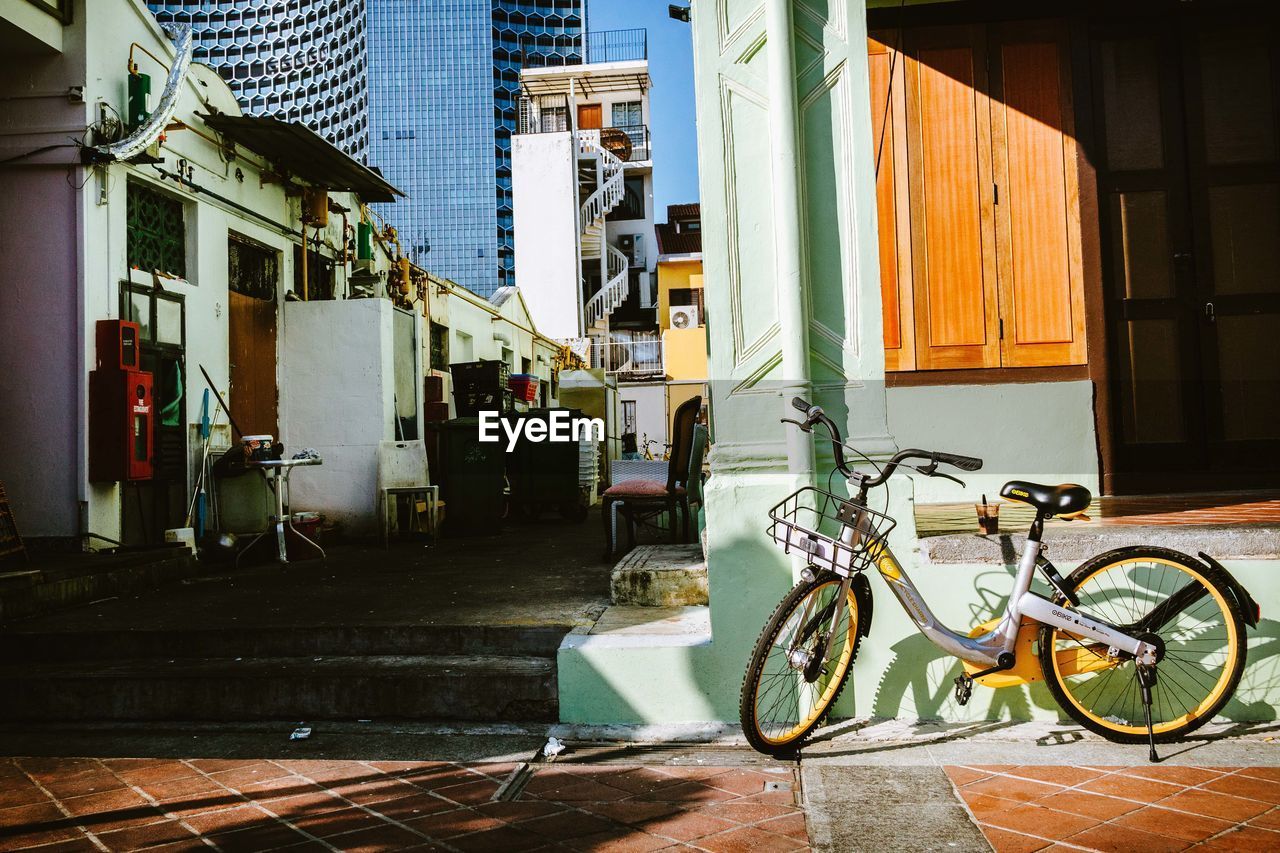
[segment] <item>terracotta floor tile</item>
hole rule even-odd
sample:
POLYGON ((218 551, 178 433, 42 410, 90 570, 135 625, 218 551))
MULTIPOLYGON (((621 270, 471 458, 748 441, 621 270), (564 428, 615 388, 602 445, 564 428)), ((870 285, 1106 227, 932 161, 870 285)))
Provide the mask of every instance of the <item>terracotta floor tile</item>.
POLYGON ((996 853, 1034 853, 1052 845, 1053 842, 1023 834, 1000 829, 993 827, 982 827, 983 832, 996 853))
POLYGON ((1065 840, 1068 844, 1105 853, 1171 853, 1187 849, 1187 842, 1111 824, 1102 824, 1086 830, 1065 840))
POLYGON ((226 789, 204 776, 189 776, 150 782, 135 783, 147 795, 159 801, 174 800, 202 796, 208 794, 228 795, 226 789))
POLYGON ((996 813, 1006 812, 1018 807, 1021 803, 1017 801, 981 794, 971 793, 968 788, 961 791, 963 800, 979 821, 984 821, 988 815, 996 813))
POLYGON ((1103 771, 1060 765, 1025 765, 1008 770, 1007 774, 1015 777, 1036 780, 1044 783, 1072 787, 1103 775, 1103 771))
POLYGON ((236 831, 215 834, 208 837, 225 853, 256 853, 287 848, 312 840, 282 823, 274 822, 236 831))
POLYGON ((369 804, 367 807, 393 820, 402 821, 412 820, 430 815, 452 810, 457 808, 453 803, 419 791, 411 796, 369 804))
MULTIPOLYGON (((681 811, 644 823, 639 827, 646 832, 682 842, 688 842, 728 830, 739 828, 740 824, 726 819, 706 814, 700 811, 681 811)), ((780 824, 775 831, 779 834, 790 835, 781 831, 789 827, 780 824)))
POLYGON ((131 759, 123 763, 105 759, 104 764, 129 783, 145 787, 149 784, 158 783, 199 776, 200 772, 183 762, 172 760, 144 760, 140 761, 131 759))
POLYGON ((126 783, 112 772, 103 768, 76 774, 67 777, 47 779, 42 784, 55 797, 61 800, 77 797, 120 790, 127 787, 126 783))
POLYGON ((425 817, 411 820, 404 818, 398 820, 433 838, 446 839, 463 834, 481 831, 504 825, 504 822, 481 814, 469 808, 463 808, 429 815, 425 817))
POLYGON ((1198 785, 1221 776, 1228 771, 1221 769, 1184 766, 1176 766, 1157 765, 1125 768, 1126 775, 1137 776, 1179 785, 1190 786, 1198 785))
MULTIPOLYGON (((608 786, 633 794, 645 794, 681 783, 683 779, 649 768, 634 768, 622 773, 612 775, 607 782, 608 786)), ((541 770, 538 775, 541 776, 541 770)))
POLYGON ((317 837, 324 838, 380 825, 386 825, 385 818, 357 808, 345 808, 338 810, 291 819, 290 823, 297 828, 317 837))
POLYGON ((364 763, 384 773, 398 775, 412 771, 424 772, 440 768, 455 767, 451 762, 427 761, 371 761, 364 763))
POLYGON ((42 780, 72 775, 101 767, 100 763, 97 759, 87 758, 47 757, 21 757, 16 760, 17 765, 27 773, 36 778, 42 780))
POLYGON ((349 853, 379 853, 383 851, 406 850, 431 843, 428 840, 413 832, 393 825, 381 825, 325 839, 326 843, 349 853))
POLYGON ((767 783, 783 783, 795 788, 795 777, 791 774, 767 774, 745 769, 735 769, 707 777, 701 780, 702 784, 707 785, 739 795, 745 796, 763 792, 767 783))
POLYGON ((795 807, 790 805, 735 801, 716 803, 701 810, 705 813, 744 824, 752 824, 788 814, 794 811, 795 807))
POLYGON ((8 828, 61 821, 65 819, 63 812, 49 800, 29 805, 0 809, 0 830, 8 828))
POLYGON ((1188 789, 1158 802, 1164 807, 1232 821, 1243 821, 1269 811, 1271 807, 1265 803, 1213 792, 1193 789, 1188 789))
POLYGON ((805 843, 789 837, 768 832, 755 827, 747 826, 696 840, 696 846, 714 853, 782 853, 807 847, 805 843))
POLYGON ((37 826, 30 829, 14 829, 0 837, 0 850, 8 851, 21 849, 38 845, 47 845, 55 843, 83 838, 84 834, 78 829, 72 826, 53 824, 54 825, 37 826))
POLYGON ((1240 775, 1280 782, 1280 767, 1246 767, 1239 770, 1240 775))
POLYGON ((960 766, 947 766, 943 768, 951 780, 957 787, 962 787, 965 785, 985 779, 992 775, 991 773, 983 770, 960 766))
POLYGON ((422 796, 421 788, 404 781, 385 778, 352 784, 342 785, 331 788, 333 792, 350 801, 362 805, 370 805, 383 801, 397 799, 413 795, 422 796))
POLYGON ((1100 823, 1097 819, 1051 810, 1035 804, 1024 804, 1006 811, 993 812, 980 819, 982 823, 1026 834, 1032 834, 1051 840, 1062 840, 1100 823))
POLYGON ((1237 851, 1258 851, 1258 853, 1273 853, 1280 848, 1280 833, 1270 831, 1255 827, 1244 826, 1235 828, 1228 832, 1207 841, 1205 845, 1211 849, 1237 851))
POLYGON ((228 770, 209 773, 209 777, 222 785, 235 790, 284 777, 292 777, 296 776, 291 771, 277 764, 269 762, 257 762, 252 764, 228 770))
POLYGON ((807 829, 804 812, 797 811, 790 814, 760 822, 757 826, 765 831, 783 835, 807 843, 808 839, 807 829))
POLYGON ((1140 804, 1114 797, 1075 790, 1066 790, 1035 801, 1036 804, 1050 808, 1104 821, 1123 815, 1141 807, 1140 804))
POLYGON ((50 802, 49 796, 28 780, 22 779, 0 790, 0 809, 50 802))
POLYGON ((187 763, 204 773, 216 773, 260 763, 260 759, 210 759, 198 758, 190 759, 187 763))
POLYGON ((1280 782, 1236 774, 1222 776, 1200 786, 1207 790, 1260 801, 1273 806, 1280 805, 1280 782))
POLYGON ((1112 824, 1193 842, 1199 842, 1234 826, 1234 822, 1185 812, 1171 810, 1150 805, 1113 820, 1112 824))
MULTIPOLYGON (((666 787, 638 796, 637 800, 648 801, 656 801, 677 803, 685 809, 714 802, 735 799, 738 795, 712 786, 708 783, 685 781, 672 786, 666 787)), ((786 792, 788 799, 794 795, 790 792, 786 792)))
POLYGON ((1087 791, 1119 797, 1145 803, 1154 802, 1184 790, 1184 786, 1157 781, 1137 776, 1115 773, 1081 784, 1080 789, 1087 791))
MULTIPOLYGON (((523 820, 517 825, 521 830, 535 833, 549 840, 558 841, 600 833, 616 829, 618 825, 612 821, 596 815, 576 810, 565 810, 553 814, 523 820)), ((490 812, 490 816, 497 817, 490 812)))
POLYGON ((992 776, 994 777, 965 786, 964 793, 983 794, 1023 802, 1028 802, 1063 790, 1063 786, 1006 776, 992 776))
POLYGON ((1249 825, 1273 830, 1280 831, 1280 808, 1275 808, 1270 811, 1253 818, 1248 821, 1249 825))
POLYGON ((492 851, 507 851, 514 853, 532 850, 546 845, 547 839, 543 836, 522 828, 522 825, 503 825, 473 834, 453 838, 448 841, 449 846, 465 852, 488 853, 492 851))
POLYGON ((265 813, 257 807, 246 804, 229 809, 186 817, 184 821, 198 832, 205 835, 242 830, 255 827, 274 825, 280 823, 277 819, 265 813))
POLYGON ((307 792, 273 799, 256 799, 252 801, 268 812, 287 818, 318 814, 349 807, 346 802, 335 796, 323 787, 316 786, 307 792))
POLYGON ((144 826, 124 829, 105 833, 98 833, 97 837, 112 851, 129 851, 147 847, 183 842, 199 845, 198 836, 174 819, 144 826))
POLYGON ((572 849, 592 853, 647 853, 671 847, 670 839, 660 838, 630 829, 618 829, 611 831, 569 840, 565 843, 572 849))
POLYGON ((57 841, 47 844, 42 844, 35 846, 29 846, 22 848, 22 853, 87 853, 91 851, 98 853, 99 848, 81 834, 77 836, 64 841, 57 841))
POLYGON ((475 804, 489 801, 499 787, 499 783, 486 779, 432 789, 433 794, 463 805, 475 804))
POLYGON ((580 804, 584 809, 619 823, 631 825, 646 825, 663 817, 679 811, 679 807, 673 803, 627 800, 599 803, 586 803, 580 804))
POLYGON ((602 802, 617 801, 626 799, 630 796, 627 792, 589 779, 574 782, 570 780, 566 786, 537 794, 542 799, 575 803, 586 802, 602 802))

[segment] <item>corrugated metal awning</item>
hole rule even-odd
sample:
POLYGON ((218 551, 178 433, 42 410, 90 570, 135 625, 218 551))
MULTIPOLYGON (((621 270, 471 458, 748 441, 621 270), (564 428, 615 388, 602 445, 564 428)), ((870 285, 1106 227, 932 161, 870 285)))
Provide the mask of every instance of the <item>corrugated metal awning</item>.
POLYGON ((334 190, 355 192, 367 202, 389 202, 406 195, 375 171, 363 165, 305 126, 269 117, 212 114, 200 116, 208 126, 233 141, 261 155, 281 170, 315 185, 334 190))

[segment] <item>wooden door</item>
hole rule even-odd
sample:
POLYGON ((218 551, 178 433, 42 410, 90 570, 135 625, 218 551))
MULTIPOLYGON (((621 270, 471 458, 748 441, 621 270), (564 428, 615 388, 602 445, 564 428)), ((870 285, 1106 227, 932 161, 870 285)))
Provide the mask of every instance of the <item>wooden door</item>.
POLYGON ((1280 137, 1276 123, 1278 61, 1274 28, 1262 19, 1224 24, 1210 17, 1188 13, 1128 28, 1096 24, 1091 45, 1099 158, 1099 191, 1111 358, 1115 461, 1109 480, 1112 490, 1231 488, 1265 484, 1276 475, 1280 446, 1280 362, 1273 343, 1280 338, 1280 137))
POLYGON ((1280 30, 1272 17, 1228 23, 1198 15, 1185 17, 1181 29, 1192 247, 1193 305, 1201 359, 1207 460, 1213 468, 1228 470, 1277 469, 1280 452, 1280 310, 1280 126, 1280 30))
POLYGON ((965 26, 911 32, 906 36, 907 148, 910 194, 910 218, 917 366, 922 369, 994 367, 999 365, 999 321, 996 304, 996 274, 990 122, 982 28, 965 26))
POLYGON ((582 130, 602 128, 602 106, 599 104, 580 104, 577 108, 578 129, 582 130))
POLYGON ((276 375, 277 367, 277 319, 275 302, 229 291, 230 398, 227 402, 236 423, 245 434, 268 434, 279 437, 277 418, 278 395, 276 375))

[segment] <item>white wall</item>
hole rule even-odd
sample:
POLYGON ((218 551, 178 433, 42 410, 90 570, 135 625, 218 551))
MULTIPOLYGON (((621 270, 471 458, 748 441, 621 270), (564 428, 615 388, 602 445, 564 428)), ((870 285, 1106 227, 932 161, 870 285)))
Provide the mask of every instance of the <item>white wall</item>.
POLYGON ((1085 381, 1043 383, 893 387, 887 391, 889 427, 899 447, 944 451, 983 458, 984 468, 968 474, 944 465, 941 469, 967 482, 967 489, 942 479, 913 475, 917 503, 977 500, 983 493, 992 499, 1007 480, 1022 479, 1053 484, 1065 482, 1078 483, 1099 492, 1098 463, 1091 382, 1085 381))
MULTIPOLYGON (((661 457, 663 446, 669 439, 667 433, 666 388, 665 382, 638 384, 620 383, 618 389, 618 418, 622 417, 623 405, 624 401, 636 401, 636 430, 638 449, 643 455, 645 435, 654 442, 653 451, 655 456, 661 457)), ((617 427, 620 435, 622 428, 621 419, 617 427)))
POLYGON ((577 248, 577 183, 575 143, 572 133, 517 134, 512 137, 513 185, 516 280, 524 296, 536 328, 544 334, 557 339, 573 338, 579 335, 578 316, 579 274, 577 248))
POLYGON ((324 460, 321 466, 301 468, 294 473, 292 484, 293 511, 320 511, 329 520, 342 522, 344 534, 360 536, 377 533, 376 504, 377 449, 379 441, 394 439, 392 304, 384 299, 359 300, 286 303, 282 356, 282 416, 283 439, 288 456, 308 447, 317 449, 324 460))

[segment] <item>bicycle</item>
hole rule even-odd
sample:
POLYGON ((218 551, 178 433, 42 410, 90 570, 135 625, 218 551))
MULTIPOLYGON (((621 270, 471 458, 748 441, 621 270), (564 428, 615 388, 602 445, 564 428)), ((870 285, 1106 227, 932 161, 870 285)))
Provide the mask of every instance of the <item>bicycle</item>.
POLYGON ((670 457, 671 444, 667 443, 660 443, 655 439, 651 439, 645 434, 642 439, 641 445, 643 449, 643 458, 647 461, 668 461, 670 457), (653 450, 654 445, 662 447, 662 452, 661 456, 656 455, 653 450))
POLYGON ((899 467, 964 483, 937 468, 943 463, 967 472, 981 469, 982 459, 937 451, 901 450, 872 475, 850 470, 843 450, 860 451, 844 442, 838 427, 820 408, 795 397, 792 403, 805 420, 781 419, 809 434, 822 425, 832 442, 836 470, 848 479, 850 499, 813 486, 802 487, 771 509, 769 535, 785 552, 803 555, 807 562, 799 581, 778 604, 756 642, 741 690, 740 713, 744 733, 755 750, 772 755, 791 755, 825 718, 847 681, 860 644, 871 628, 872 594, 865 570, 873 566, 921 633, 945 653, 961 660, 965 671, 953 681, 956 703, 967 704, 975 683, 998 688, 1044 679, 1055 701, 1076 723, 1116 743, 1148 743, 1150 761, 1159 761, 1155 744, 1175 741, 1211 720, 1235 692, 1246 658, 1245 624, 1256 629, 1261 609, 1243 586, 1219 563, 1202 551, 1197 558, 1164 548, 1144 546, 1120 548, 1092 557, 1064 578, 1049 560, 1042 534, 1046 519, 1081 515, 1093 498, 1086 488, 1071 484, 1048 486, 1014 479, 1001 488, 1000 496, 1030 504, 1036 511, 1003 614, 963 634, 946 627, 935 617, 887 543, 896 520, 867 506, 868 491, 885 484, 899 467), (1037 569, 1052 588, 1051 598, 1030 590, 1037 569))

